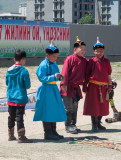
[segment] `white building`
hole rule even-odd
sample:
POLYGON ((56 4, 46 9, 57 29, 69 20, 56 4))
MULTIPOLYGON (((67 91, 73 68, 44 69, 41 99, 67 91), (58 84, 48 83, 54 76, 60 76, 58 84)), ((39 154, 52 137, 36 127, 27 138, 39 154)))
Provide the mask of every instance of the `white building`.
POLYGON ((118 25, 120 20, 121 20, 121 0, 95 0, 96 4, 95 2, 95 13, 96 21, 97 25, 99 23, 105 25, 118 25))
POLYGON ((78 23, 80 18, 81 18, 86 14, 93 13, 94 16, 95 10, 95 4, 94 0, 28 0, 27 3, 27 20, 35 20, 44 21, 59 22, 63 22, 78 23))
POLYGON ((28 3, 23 3, 19 4, 19 13, 23 15, 24 16, 26 16, 27 4, 28 3))
POLYGON ((27 20, 35 20, 35 7, 34 9, 35 5, 34 7, 35 1, 36 0, 27 0, 27 13, 26 14, 27 20))
POLYGON ((11 19, 22 20, 26 20, 26 16, 24 16, 19 13, 1 13, 0 15, 0 19, 11 19))

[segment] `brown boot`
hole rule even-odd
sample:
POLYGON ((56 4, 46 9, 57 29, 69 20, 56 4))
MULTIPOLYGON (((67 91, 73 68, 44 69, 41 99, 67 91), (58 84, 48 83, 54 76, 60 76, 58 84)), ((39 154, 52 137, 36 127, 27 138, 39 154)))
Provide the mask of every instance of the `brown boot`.
POLYGON ((9 135, 8 140, 8 141, 12 141, 17 139, 16 138, 14 135, 14 127, 10 129, 8 127, 8 137, 9 135))
POLYGON ((18 130, 18 143, 32 143, 32 140, 29 140, 25 135, 25 128, 22 128, 18 130))

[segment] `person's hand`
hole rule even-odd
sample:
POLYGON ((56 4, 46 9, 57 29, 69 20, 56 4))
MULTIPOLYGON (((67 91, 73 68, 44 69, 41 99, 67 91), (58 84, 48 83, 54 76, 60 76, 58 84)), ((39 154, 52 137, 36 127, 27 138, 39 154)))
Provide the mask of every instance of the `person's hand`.
POLYGON ((62 92, 66 92, 67 90, 67 85, 62 85, 62 92))
POLYGON ((85 83, 83 83, 82 90, 84 94, 86 94, 88 90, 87 84, 85 83))
POLYGON ((55 78, 60 78, 60 76, 61 74, 59 73, 55 73, 55 78))
POLYGON ((60 76, 59 80, 62 81, 66 80, 65 79, 65 77, 61 75, 60 76))

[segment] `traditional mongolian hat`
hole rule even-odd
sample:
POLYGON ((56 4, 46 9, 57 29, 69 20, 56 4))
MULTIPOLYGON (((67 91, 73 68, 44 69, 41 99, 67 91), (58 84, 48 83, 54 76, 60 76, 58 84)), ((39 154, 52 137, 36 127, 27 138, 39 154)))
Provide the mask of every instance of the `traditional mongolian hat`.
POLYGON ((50 54, 59 53, 59 49, 54 45, 54 41, 52 40, 50 45, 46 47, 48 48, 45 49, 46 53, 50 54))
POLYGON ((97 49, 98 48, 103 48, 104 49, 105 48, 103 44, 99 41, 99 37, 97 37, 97 44, 96 42, 93 46, 93 50, 97 49))
POLYGON ((86 45, 85 46, 87 45, 82 41, 78 39, 80 38, 77 36, 76 37, 77 39, 75 43, 74 44, 73 48, 75 48, 76 46, 76 48, 82 45, 86 45))

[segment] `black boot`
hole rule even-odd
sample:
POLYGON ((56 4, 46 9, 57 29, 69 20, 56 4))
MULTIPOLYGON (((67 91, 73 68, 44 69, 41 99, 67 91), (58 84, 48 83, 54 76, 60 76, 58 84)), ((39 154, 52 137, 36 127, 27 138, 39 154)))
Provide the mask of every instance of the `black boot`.
POLYGON ((69 111, 66 112, 67 117, 67 121, 65 121, 65 126, 70 126, 71 125, 72 113, 69 111))
POLYGON ((56 130, 56 122, 51 122, 52 130, 53 134, 59 137, 59 139, 64 139, 64 136, 58 134, 56 130))
POLYGON ((57 136, 53 134, 52 129, 51 122, 43 122, 43 126, 45 134, 44 132, 44 139, 47 140, 57 140, 61 139, 57 136))
POLYGON ((91 116, 92 126, 92 131, 94 132, 98 132, 98 126, 97 128, 98 121, 98 117, 95 116, 91 116))
POLYGON ((101 123, 102 116, 98 116, 98 126, 97 124, 98 129, 102 130, 106 130, 106 127, 102 126, 101 123))
POLYGON ((76 111, 72 113, 72 123, 71 123, 73 128, 76 130, 77 130, 78 133, 82 131, 81 130, 77 128, 76 124, 77 120, 77 109, 76 111))
POLYGON ((67 121, 65 123, 65 129, 67 133, 69 133, 76 134, 77 132, 77 131, 73 126, 71 122, 72 120, 72 113, 70 112, 66 112, 67 117, 67 121))

